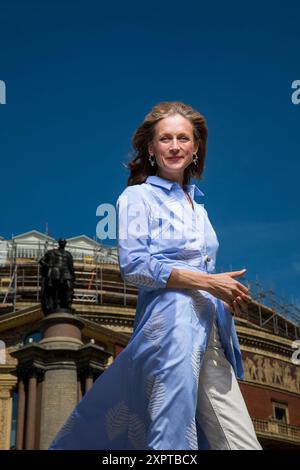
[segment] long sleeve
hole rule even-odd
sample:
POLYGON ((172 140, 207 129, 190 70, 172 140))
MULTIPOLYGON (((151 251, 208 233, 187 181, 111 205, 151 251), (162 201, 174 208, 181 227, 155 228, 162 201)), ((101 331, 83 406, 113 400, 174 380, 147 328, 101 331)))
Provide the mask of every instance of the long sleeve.
POLYGON ((149 251, 150 235, 150 210, 147 204, 142 197, 142 193, 138 191, 135 187, 127 187, 119 197, 116 204, 118 221, 118 257, 121 274, 124 280, 140 288, 151 290, 166 287, 167 282, 172 270, 172 266, 161 262, 154 257, 149 251))

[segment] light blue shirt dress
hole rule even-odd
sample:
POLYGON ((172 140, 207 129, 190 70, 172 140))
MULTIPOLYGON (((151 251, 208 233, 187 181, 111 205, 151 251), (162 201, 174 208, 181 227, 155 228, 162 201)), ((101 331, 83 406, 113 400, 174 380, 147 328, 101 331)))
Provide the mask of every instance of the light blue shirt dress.
POLYGON ((166 284, 173 268, 214 273, 219 242, 203 205, 196 202, 194 196, 204 196, 196 185, 187 185, 186 189, 193 203, 194 209, 190 205, 181 186, 177 183, 155 176, 149 176, 144 183, 127 187, 117 199, 118 229, 118 252, 120 269, 123 279, 139 288, 133 334, 127 346, 97 380, 75 409, 52 443, 50 449, 117 449, 194 450, 207 448, 207 442, 196 419, 197 395, 199 372, 214 320, 217 326, 224 353, 239 379, 244 377, 240 348, 232 315, 225 308, 221 301, 205 291, 199 290, 166 288, 166 284))

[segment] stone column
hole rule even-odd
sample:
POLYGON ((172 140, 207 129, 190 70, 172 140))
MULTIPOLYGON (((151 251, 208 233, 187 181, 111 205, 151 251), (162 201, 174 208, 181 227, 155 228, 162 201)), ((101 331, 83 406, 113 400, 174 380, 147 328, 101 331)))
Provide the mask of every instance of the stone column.
POLYGON ((43 389, 43 393, 41 413, 41 422, 40 445, 41 450, 48 448, 53 439, 68 417, 77 403, 77 374, 76 367, 71 367, 70 363, 67 368, 63 369, 61 366, 47 371, 45 374, 45 380, 43 389))
POLYGON ((29 377, 28 391, 27 404, 27 417, 26 424, 25 447, 26 450, 33 450, 35 441, 35 432, 36 410, 37 388, 37 378, 35 374, 29 377))
POLYGON ((10 441, 12 418, 12 395, 14 387, 16 384, 16 378, 9 373, 5 373, 9 371, 9 366, 6 371, 6 366, 1 366, 0 385, 0 450, 10 450, 10 441))
POLYGON ((40 449, 48 449, 53 439, 68 417, 78 402, 77 351, 83 344, 81 340, 81 333, 84 323, 73 315, 63 312, 48 315, 43 321, 43 338, 39 343, 42 348, 47 351, 47 360, 44 366, 45 368, 41 406, 40 449))
POLYGON ((77 381, 77 394, 78 404, 81 401, 82 397, 82 388, 80 376, 77 381))
POLYGON ((12 401, 10 391, 7 389, 0 389, 0 450, 8 450, 10 447, 11 419, 12 421, 12 401))
POLYGON ((40 437, 41 417, 41 413, 42 397, 43 385, 44 375, 43 371, 41 371, 37 379, 37 394, 36 415, 36 420, 35 441, 35 449, 39 449, 40 441, 40 437))
POLYGON ((88 375, 85 380, 85 392, 86 394, 91 387, 92 387, 93 383, 93 377, 90 375, 88 375))
POLYGON ((24 442, 24 435, 25 413, 25 400, 26 402, 25 393, 25 386, 23 378, 19 378, 18 389, 18 404, 17 419, 16 442, 16 449, 19 450, 23 450, 24 442))

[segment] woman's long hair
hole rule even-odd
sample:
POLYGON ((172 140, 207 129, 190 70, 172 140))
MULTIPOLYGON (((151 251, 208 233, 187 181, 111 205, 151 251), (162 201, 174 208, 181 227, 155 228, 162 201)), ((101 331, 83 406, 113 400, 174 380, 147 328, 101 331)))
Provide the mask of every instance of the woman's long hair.
POLYGON ((189 184, 192 177, 200 180, 204 169, 204 164, 206 152, 206 146, 208 131, 204 117, 190 106, 180 102, 161 102, 153 107, 151 111, 146 116, 142 123, 135 132, 132 138, 132 144, 134 151, 133 158, 127 163, 126 168, 130 170, 130 174, 127 184, 129 186, 143 183, 148 176, 156 174, 158 168, 156 162, 154 166, 150 166, 149 158, 148 145, 152 140, 154 136, 156 124, 162 119, 178 113, 189 120, 193 126, 193 131, 195 143, 199 145, 197 153, 198 160, 196 165, 192 162, 184 171, 183 185, 189 184))

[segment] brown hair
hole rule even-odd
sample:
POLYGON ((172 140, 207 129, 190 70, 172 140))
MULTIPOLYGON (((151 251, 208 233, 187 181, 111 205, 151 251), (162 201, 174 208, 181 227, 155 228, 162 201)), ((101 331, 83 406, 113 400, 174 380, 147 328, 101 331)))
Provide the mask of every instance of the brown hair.
POLYGON ((190 106, 180 102, 161 102, 153 107, 151 111, 146 116, 143 122, 136 130, 132 138, 132 145, 134 149, 134 154, 132 159, 127 163, 126 168, 130 170, 130 174, 127 184, 129 186, 143 183, 148 176, 157 174, 157 164, 151 166, 149 160, 148 144, 153 138, 156 124, 162 119, 175 114, 179 114, 189 120, 193 126, 194 141, 199 145, 197 153, 198 158, 196 166, 193 162, 184 170, 183 184, 185 185, 190 183, 191 178, 201 179, 204 168, 204 164, 206 152, 206 144, 208 131, 204 117, 190 106))

